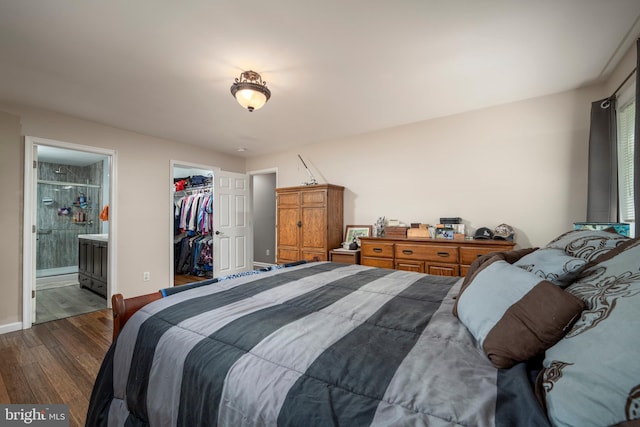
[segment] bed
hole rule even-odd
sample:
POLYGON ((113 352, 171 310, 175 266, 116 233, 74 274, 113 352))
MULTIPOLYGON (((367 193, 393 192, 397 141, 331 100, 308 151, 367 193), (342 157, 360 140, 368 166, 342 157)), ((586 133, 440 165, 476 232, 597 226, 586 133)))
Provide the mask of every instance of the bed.
MULTIPOLYGON (((638 425, 637 399, 628 384, 640 384, 637 359, 627 364, 618 360, 627 378, 617 394, 618 377, 582 381, 581 386, 604 381, 613 397, 604 399, 596 417, 584 412, 594 401, 572 389, 572 381, 585 375, 579 370, 573 378, 571 369, 587 362, 575 359, 567 334, 580 338, 592 317, 589 300, 589 286, 599 286, 603 268, 618 272, 617 259, 635 263, 625 295, 615 301, 630 328, 640 326, 627 312, 626 299, 638 309, 640 289, 640 248, 637 241, 615 235, 587 239, 585 232, 570 232, 543 248, 496 253, 478 259, 465 279, 327 262, 312 262, 255 272, 169 292, 164 291, 128 300, 116 297, 114 339, 97 376, 87 415, 87 426, 412 426, 471 426, 638 425), (570 246, 582 238, 598 249, 580 253, 570 246)), ((637 332, 630 332, 620 338, 625 351, 640 351, 637 332)), ((601 326, 617 317, 610 313, 601 326)))

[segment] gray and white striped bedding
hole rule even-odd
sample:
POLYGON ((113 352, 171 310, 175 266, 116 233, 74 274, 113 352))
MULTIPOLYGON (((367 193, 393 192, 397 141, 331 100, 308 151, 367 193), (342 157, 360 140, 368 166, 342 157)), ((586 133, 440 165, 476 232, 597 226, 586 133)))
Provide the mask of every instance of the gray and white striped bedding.
POLYGON ((87 426, 369 426, 524 426, 547 425, 546 418, 532 395, 526 368, 521 364, 507 371, 494 368, 463 325, 450 313, 460 284, 458 279, 393 270, 323 262, 311 263, 220 282, 176 294, 143 307, 128 322, 106 356, 95 384, 87 417, 87 426))

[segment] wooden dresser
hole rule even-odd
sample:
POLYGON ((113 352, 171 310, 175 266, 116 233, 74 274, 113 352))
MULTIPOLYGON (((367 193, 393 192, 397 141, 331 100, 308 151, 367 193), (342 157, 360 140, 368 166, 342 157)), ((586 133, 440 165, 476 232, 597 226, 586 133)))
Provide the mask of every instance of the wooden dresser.
POLYGON ((513 250, 514 242, 495 240, 459 240, 429 239, 389 238, 361 237, 361 265, 427 273, 436 275, 453 276, 465 276, 471 263, 478 257, 491 252, 513 250))
POLYGON ((325 261, 329 260, 329 251, 340 246, 343 239, 343 199, 344 187, 328 184, 282 188, 276 189, 276 220, 277 236, 276 263, 283 263, 301 260, 316 260, 325 261))

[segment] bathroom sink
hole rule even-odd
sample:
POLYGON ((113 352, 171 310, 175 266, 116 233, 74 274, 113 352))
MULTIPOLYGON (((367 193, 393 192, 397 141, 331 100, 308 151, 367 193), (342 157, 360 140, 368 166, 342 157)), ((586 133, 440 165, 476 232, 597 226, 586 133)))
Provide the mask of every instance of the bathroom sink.
POLYGON ((104 233, 106 234, 84 234, 78 235, 79 240, 80 239, 88 239, 93 240, 108 241, 108 234, 104 233))

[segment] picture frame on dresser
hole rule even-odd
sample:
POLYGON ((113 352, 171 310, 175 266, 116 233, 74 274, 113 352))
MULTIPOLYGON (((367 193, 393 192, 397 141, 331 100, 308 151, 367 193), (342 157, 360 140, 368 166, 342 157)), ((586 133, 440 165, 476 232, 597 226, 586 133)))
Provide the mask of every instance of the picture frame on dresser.
POLYGON ((359 237, 371 237, 372 233, 373 225, 347 225, 345 228, 345 237, 344 242, 349 243, 355 240, 359 248, 361 244, 359 237))

